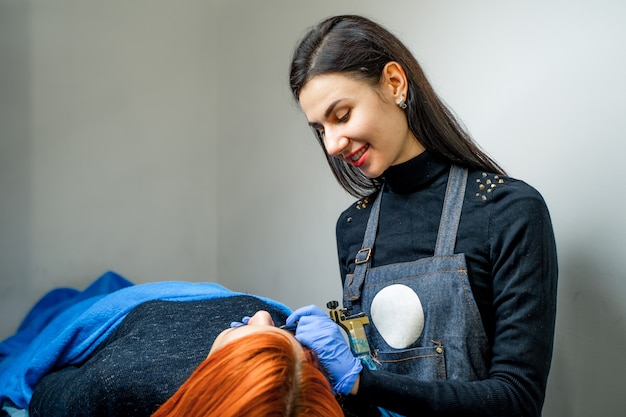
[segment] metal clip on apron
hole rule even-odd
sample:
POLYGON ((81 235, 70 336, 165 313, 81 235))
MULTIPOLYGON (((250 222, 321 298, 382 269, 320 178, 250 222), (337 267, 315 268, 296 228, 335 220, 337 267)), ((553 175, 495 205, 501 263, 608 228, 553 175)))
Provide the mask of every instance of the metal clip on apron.
MULTIPOLYGON (((371 351, 365 332, 364 326, 370 323, 368 317, 361 313, 354 315, 347 315, 347 309, 338 309, 338 301, 329 301, 326 306, 330 309, 330 317, 347 333, 351 350, 355 357, 359 358, 364 366, 372 370, 376 369, 375 360, 372 358, 371 351)), ((381 417, 404 417, 400 415, 378 407, 381 417)))

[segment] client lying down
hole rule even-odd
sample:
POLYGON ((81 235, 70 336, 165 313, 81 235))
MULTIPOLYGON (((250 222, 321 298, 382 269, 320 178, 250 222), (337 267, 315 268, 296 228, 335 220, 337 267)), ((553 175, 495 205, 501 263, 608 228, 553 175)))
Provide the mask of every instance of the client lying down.
POLYGON ((93 300, 73 312, 69 309, 56 317, 37 337, 25 352, 7 366, 0 366, 0 376, 8 376, 8 387, 0 386, 0 403, 5 399, 28 410, 30 416, 158 416, 343 416, 342 412, 320 367, 313 352, 303 347, 290 332, 274 326, 283 323, 291 310, 279 303, 260 297, 232 292, 216 284, 169 282, 129 286, 93 300), (230 327, 246 315, 251 317, 246 326, 230 327))

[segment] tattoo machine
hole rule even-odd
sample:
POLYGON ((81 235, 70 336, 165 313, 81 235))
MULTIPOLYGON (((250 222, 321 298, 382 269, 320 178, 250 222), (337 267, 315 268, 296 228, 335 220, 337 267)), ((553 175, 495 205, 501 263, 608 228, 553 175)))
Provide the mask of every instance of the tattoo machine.
POLYGON ((357 314, 351 315, 348 314, 348 309, 338 309, 339 304, 338 301, 331 301, 327 303, 327 307, 330 311, 329 314, 331 319, 334 321, 347 333, 351 350, 356 357, 366 356, 371 357, 371 351, 365 332, 364 326, 370 323, 369 318, 362 312, 357 314))

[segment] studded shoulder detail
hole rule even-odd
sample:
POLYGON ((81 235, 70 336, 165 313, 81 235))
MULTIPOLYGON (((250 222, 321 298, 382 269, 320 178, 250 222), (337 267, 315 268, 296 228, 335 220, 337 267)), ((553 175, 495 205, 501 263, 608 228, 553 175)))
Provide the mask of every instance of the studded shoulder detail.
POLYGON ((488 200, 489 195, 493 192, 498 185, 504 183, 504 179, 502 179, 499 175, 482 172, 481 176, 475 180, 476 191, 475 196, 480 199, 484 201, 488 200))
POLYGON ((369 203, 369 197, 364 197, 366 198, 361 199, 356 202, 356 209, 360 210, 361 209, 365 209, 369 203))

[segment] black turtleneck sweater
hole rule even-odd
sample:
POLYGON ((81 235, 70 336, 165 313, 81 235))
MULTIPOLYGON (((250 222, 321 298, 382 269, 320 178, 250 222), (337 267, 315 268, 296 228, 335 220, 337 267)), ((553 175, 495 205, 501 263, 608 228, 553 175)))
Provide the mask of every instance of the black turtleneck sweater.
MULTIPOLYGON (((347 399, 348 403, 376 405, 409 416, 540 416, 552 352, 556 306, 557 270, 556 249, 550 217, 543 198, 535 189, 520 180, 470 169, 457 238, 455 252, 466 254, 469 279, 491 347, 489 379, 477 382, 441 381, 421 381, 380 371, 362 371, 358 396, 347 399)), ((372 267, 415 260, 433 256, 450 166, 426 152, 411 160, 390 168, 384 174, 385 184, 377 235, 373 250, 372 267)), ((354 271, 354 258, 361 246, 373 199, 359 200, 340 215, 336 229, 339 262, 342 280, 354 271)), ((367 415, 362 408, 356 415, 367 415)))

